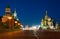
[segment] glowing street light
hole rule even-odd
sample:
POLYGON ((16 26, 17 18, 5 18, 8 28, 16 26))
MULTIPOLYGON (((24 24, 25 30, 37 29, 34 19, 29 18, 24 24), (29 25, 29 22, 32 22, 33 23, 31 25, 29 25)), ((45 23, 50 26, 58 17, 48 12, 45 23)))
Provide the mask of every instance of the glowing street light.
POLYGON ((15 23, 18 23, 16 20, 15 23))
POLYGON ((9 20, 13 19, 11 18, 13 17, 8 17, 9 20))
POLYGON ((20 25, 20 23, 17 24, 20 25))

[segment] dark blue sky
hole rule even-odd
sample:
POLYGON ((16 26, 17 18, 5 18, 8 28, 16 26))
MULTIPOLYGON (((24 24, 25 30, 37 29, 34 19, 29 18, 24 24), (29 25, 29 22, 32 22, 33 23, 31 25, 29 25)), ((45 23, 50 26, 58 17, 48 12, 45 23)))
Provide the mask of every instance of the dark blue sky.
POLYGON ((11 12, 13 12, 16 7, 18 17, 21 23, 22 21, 22 24, 27 25, 25 24, 32 25, 32 24, 36 25, 40 24, 41 19, 44 17, 46 9, 47 11, 48 9, 48 12, 49 16, 53 18, 53 20, 56 20, 56 18, 59 22, 60 24, 60 0, 0 0, 0 16, 2 16, 4 14, 6 6, 9 4, 11 8, 11 12))

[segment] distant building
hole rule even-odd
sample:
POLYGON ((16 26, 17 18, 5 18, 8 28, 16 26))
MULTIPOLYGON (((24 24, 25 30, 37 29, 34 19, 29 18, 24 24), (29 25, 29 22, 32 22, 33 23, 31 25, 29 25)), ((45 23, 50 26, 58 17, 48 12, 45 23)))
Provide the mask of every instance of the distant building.
POLYGON ((47 29, 49 26, 49 28, 53 28, 53 20, 48 16, 48 12, 46 10, 46 15, 45 16, 41 21, 41 27, 45 29, 47 29))
POLYGON ((55 27, 57 29, 59 29, 59 25, 58 22, 56 22, 55 27))

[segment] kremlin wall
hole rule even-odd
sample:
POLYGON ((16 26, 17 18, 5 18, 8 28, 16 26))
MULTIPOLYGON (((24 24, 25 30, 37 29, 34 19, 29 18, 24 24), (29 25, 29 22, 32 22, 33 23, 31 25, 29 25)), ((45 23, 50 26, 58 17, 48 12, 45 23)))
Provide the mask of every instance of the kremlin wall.
POLYGON ((7 5, 5 10, 5 14, 4 15, 0 17, 0 30, 3 29, 11 29, 9 30, 19 29, 22 27, 21 24, 22 26, 21 21, 20 23, 16 15, 16 8, 15 10, 12 15, 11 9, 9 5, 7 5))

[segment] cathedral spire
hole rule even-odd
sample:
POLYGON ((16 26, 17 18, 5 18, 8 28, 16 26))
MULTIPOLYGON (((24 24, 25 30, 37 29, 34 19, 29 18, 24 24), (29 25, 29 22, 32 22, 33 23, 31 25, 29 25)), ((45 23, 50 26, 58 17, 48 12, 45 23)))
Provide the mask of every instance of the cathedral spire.
POLYGON ((47 20, 49 16, 48 15, 48 11, 46 10, 45 20, 46 18, 47 20))
POLYGON ((46 9, 46 16, 48 16, 48 11, 46 9))

